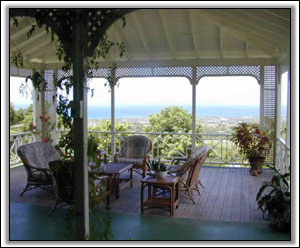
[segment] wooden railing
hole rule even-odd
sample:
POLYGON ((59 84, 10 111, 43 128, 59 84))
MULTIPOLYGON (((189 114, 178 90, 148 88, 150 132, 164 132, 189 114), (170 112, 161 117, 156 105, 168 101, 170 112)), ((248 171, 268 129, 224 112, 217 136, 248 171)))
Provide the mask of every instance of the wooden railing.
MULTIPOLYGON (((191 152, 192 142, 192 133, 177 133, 147 132, 136 132, 124 131, 122 132, 115 132, 115 142, 116 152, 120 151, 122 143, 125 137, 132 135, 144 135, 150 138, 154 144, 152 157, 156 159, 160 158, 162 161, 170 162, 173 158, 182 157, 186 157, 191 152), (181 146, 176 145, 177 141, 181 141, 181 146)), ((236 146, 231 140, 231 134, 224 133, 220 134, 212 133, 198 133, 196 136, 196 148, 205 145, 211 148, 209 157, 206 160, 206 164, 226 166, 249 166, 248 162, 243 159, 236 146)), ((17 148, 20 146, 34 141, 34 136, 29 132, 22 133, 16 134, 10 136, 10 166, 14 165, 20 162, 17 152, 17 148)), ((93 135, 99 139, 99 148, 103 149, 110 158, 112 154, 112 146, 111 142, 112 133, 107 131, 88 131, 89 135, 93 135)), ((284 167, 288 167, 287 162, 289 159, 289 152, 285 152, 287 147, 282 143, 279 144, 278 149, 280 148, 280 157, 277 164, 284 165, 284 167)), ((64 132, 60 130, 58 133, 64 132)))
POLYGON ((21 161, 18 155, 17 154, 17 149, 21 146, 35 141, 35 139, 34 135, 30 132, 21 132, 23 133, 19 133, 10 135, 10 166, 13 166, 21 162, 21 161))
MULTIPOLYGON (((133 135, 144 135, 150 138, 154 144, 152 157, 157 159, 159 158, 165 161, 170 161, 176 157, 186 157, 191 152, 192 142, 192 133, 177 133, 147 132, 132 132, 124 131, 122 132, 116 132, 115 134, 116 152, 120 151, 122 142, 124 138, 133 135), (180 146, 176 145, 176 141, 181 141, 182 145, 180 146)), ((231 134, 199 133, 196 136, 196 148, 205 145, 211 148, 210 156, 206 159, 206 164, 213 164, 234 166, 243 165, 248 165, 247 161, 243 161, 242 156, 240 155, 236 146, 231 140, 231 134)), ((99 138, 101 148, 110 156, 111 154, 111 132, 95 131, 89 131, 89 135, 93 135, 99 138)))

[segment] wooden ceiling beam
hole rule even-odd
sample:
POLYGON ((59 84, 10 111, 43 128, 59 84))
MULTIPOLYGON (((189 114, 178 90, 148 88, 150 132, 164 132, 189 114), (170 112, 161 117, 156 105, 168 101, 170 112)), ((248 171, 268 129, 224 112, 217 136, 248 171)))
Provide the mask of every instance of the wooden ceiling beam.
POLYGON ((22 50, 22 48, 31 44, 31 43, 36 41, 40 39, 50 39, 49 35, 47 38, 47 32, 45 30, 41 30, 43 31, 33 33, 29 38, 27 36, 23 36, 22 39, 16 40, 14 40, 15 44, 18 44, 18 49, 22 50))
POLYGON ((248 16, 256 19, 263 23, 273 26, 281 30, 277 30, 279 31, 286 32, 286 30, 290 30, 290 21, 288 21, 284 20, 264 11, 263 9, 251 9, 243 10, 241 9, 237 11, 239 11, 248 16))
POLYGON ((170 52, 171 56, 173 59, 176 58, 176 51, 172 36, 169 28, 168 27, 167 21, 165 15, 166 13, 162 10, 158 10, 158 14, 160 18, 164 32, 167 42, 170 52))
POLYGON ((203 16, 207 18, 217 25, 221 27, 223 28, 221 29, 227 30, 239 38, 250 43, 254 46, 260 49, 265 52, 269 55, 273 57, 274 55, 275 57, 279 56, 279 47, 274 47, 274 43, 278 43, 275 41, 267 41, 266 39, 254 36, 250 31, 245 28, 247 27, 241 27, 225 21, 217 16, 213 14, 209 13, 209 11, 201 10, 197 11, 203 16))
POLYGON ((283 20, 287 22, 290 22, 290 13, 291 13, 289 9, 264 9, 263 11, 269 14, 276 16, 277 18, 281 18, 283 20))
POLYGON ((192 35, 194 47, 197 55, 197 58, 200 58, 201 56, 199 50, 200 52, 200 47, 199 43, 197 39, 197 36, 195 31, 197 30, 195 16, 194 16, 195 14, 190 10, 188 10, 188 14, 190 27, 192 35))
POLYGON ((232 21, 246 26, 253 31, 256 31, 267 36, 272 35, 284 40, 290 35, 289 29, 282 30, 278 30, 278 28, 268 23, 260 21, 256 18, 245 14, 246 10, 241 10, 235 9, 237 10, 229 10, 221 11, 223 12, 217 11, 218 15, 221 15, 228 20, 232 20, 232 21))
POLYGON ((133 23, 136 30, 139 38, 144 48, 149 59, 153 58, 152 57, 150 48, 145 37, 144 30, 143 32, 143 27, 141 26, 140 21, 138 17, 136 12, 132 12, 131 15, 127 15, 129 16, 133 17, 132 18, 133 23))

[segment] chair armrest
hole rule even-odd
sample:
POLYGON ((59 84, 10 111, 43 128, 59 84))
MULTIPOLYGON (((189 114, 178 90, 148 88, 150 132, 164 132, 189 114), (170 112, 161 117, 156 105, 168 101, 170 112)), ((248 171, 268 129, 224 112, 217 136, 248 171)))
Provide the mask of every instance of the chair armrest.
POLYGON ((178 157, 180 158, 176 158, 172 159, 171 163, 172 165, 177 164, 179 164, 181 162, 186 162, 187 158, 185 157, 178 157))
POLYGON ((51 171, 50 168, 41 168, 33 166, 26 164, 24 164, 24 166, 29 167, 31 169, 37 170, 40 171, 51 171))

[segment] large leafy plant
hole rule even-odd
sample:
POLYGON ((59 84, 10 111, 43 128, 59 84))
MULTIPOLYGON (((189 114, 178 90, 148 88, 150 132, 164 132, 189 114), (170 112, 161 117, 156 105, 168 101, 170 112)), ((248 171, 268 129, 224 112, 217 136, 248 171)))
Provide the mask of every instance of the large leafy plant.
POLYGON ((248 123, 242 122, 233 128, 232 138, 231 140, 238 146, 240 153, 248 159, 254 158, 265 157, 269 152, 272 146, 271 140, 270 139, 265 131, 261 131, 257 123, 248 123))
POLYGON ((290 173, 281 174, 275 167, 271 166, 269 167, 276 172, 275 173, 270 182, 264 183, 257 194, 256 200, 265 220, 270 220, 270 225, 275 228, 284 231, 290 231, 291 225, 291 203, 290 180, 290 173))

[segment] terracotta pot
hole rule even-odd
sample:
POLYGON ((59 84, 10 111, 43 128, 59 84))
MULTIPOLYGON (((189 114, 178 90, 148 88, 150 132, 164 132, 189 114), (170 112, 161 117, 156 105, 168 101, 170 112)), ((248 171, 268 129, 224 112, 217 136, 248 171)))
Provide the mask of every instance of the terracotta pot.
POLYGON ((248 159, 251 167, 250 171, 252 175, 261 174, 262 172, 262 167, 264 163, 265 159, 265 157, 251 157, 249 158, 248 159), (253 174, 252 171, 255 171, 253 174))

